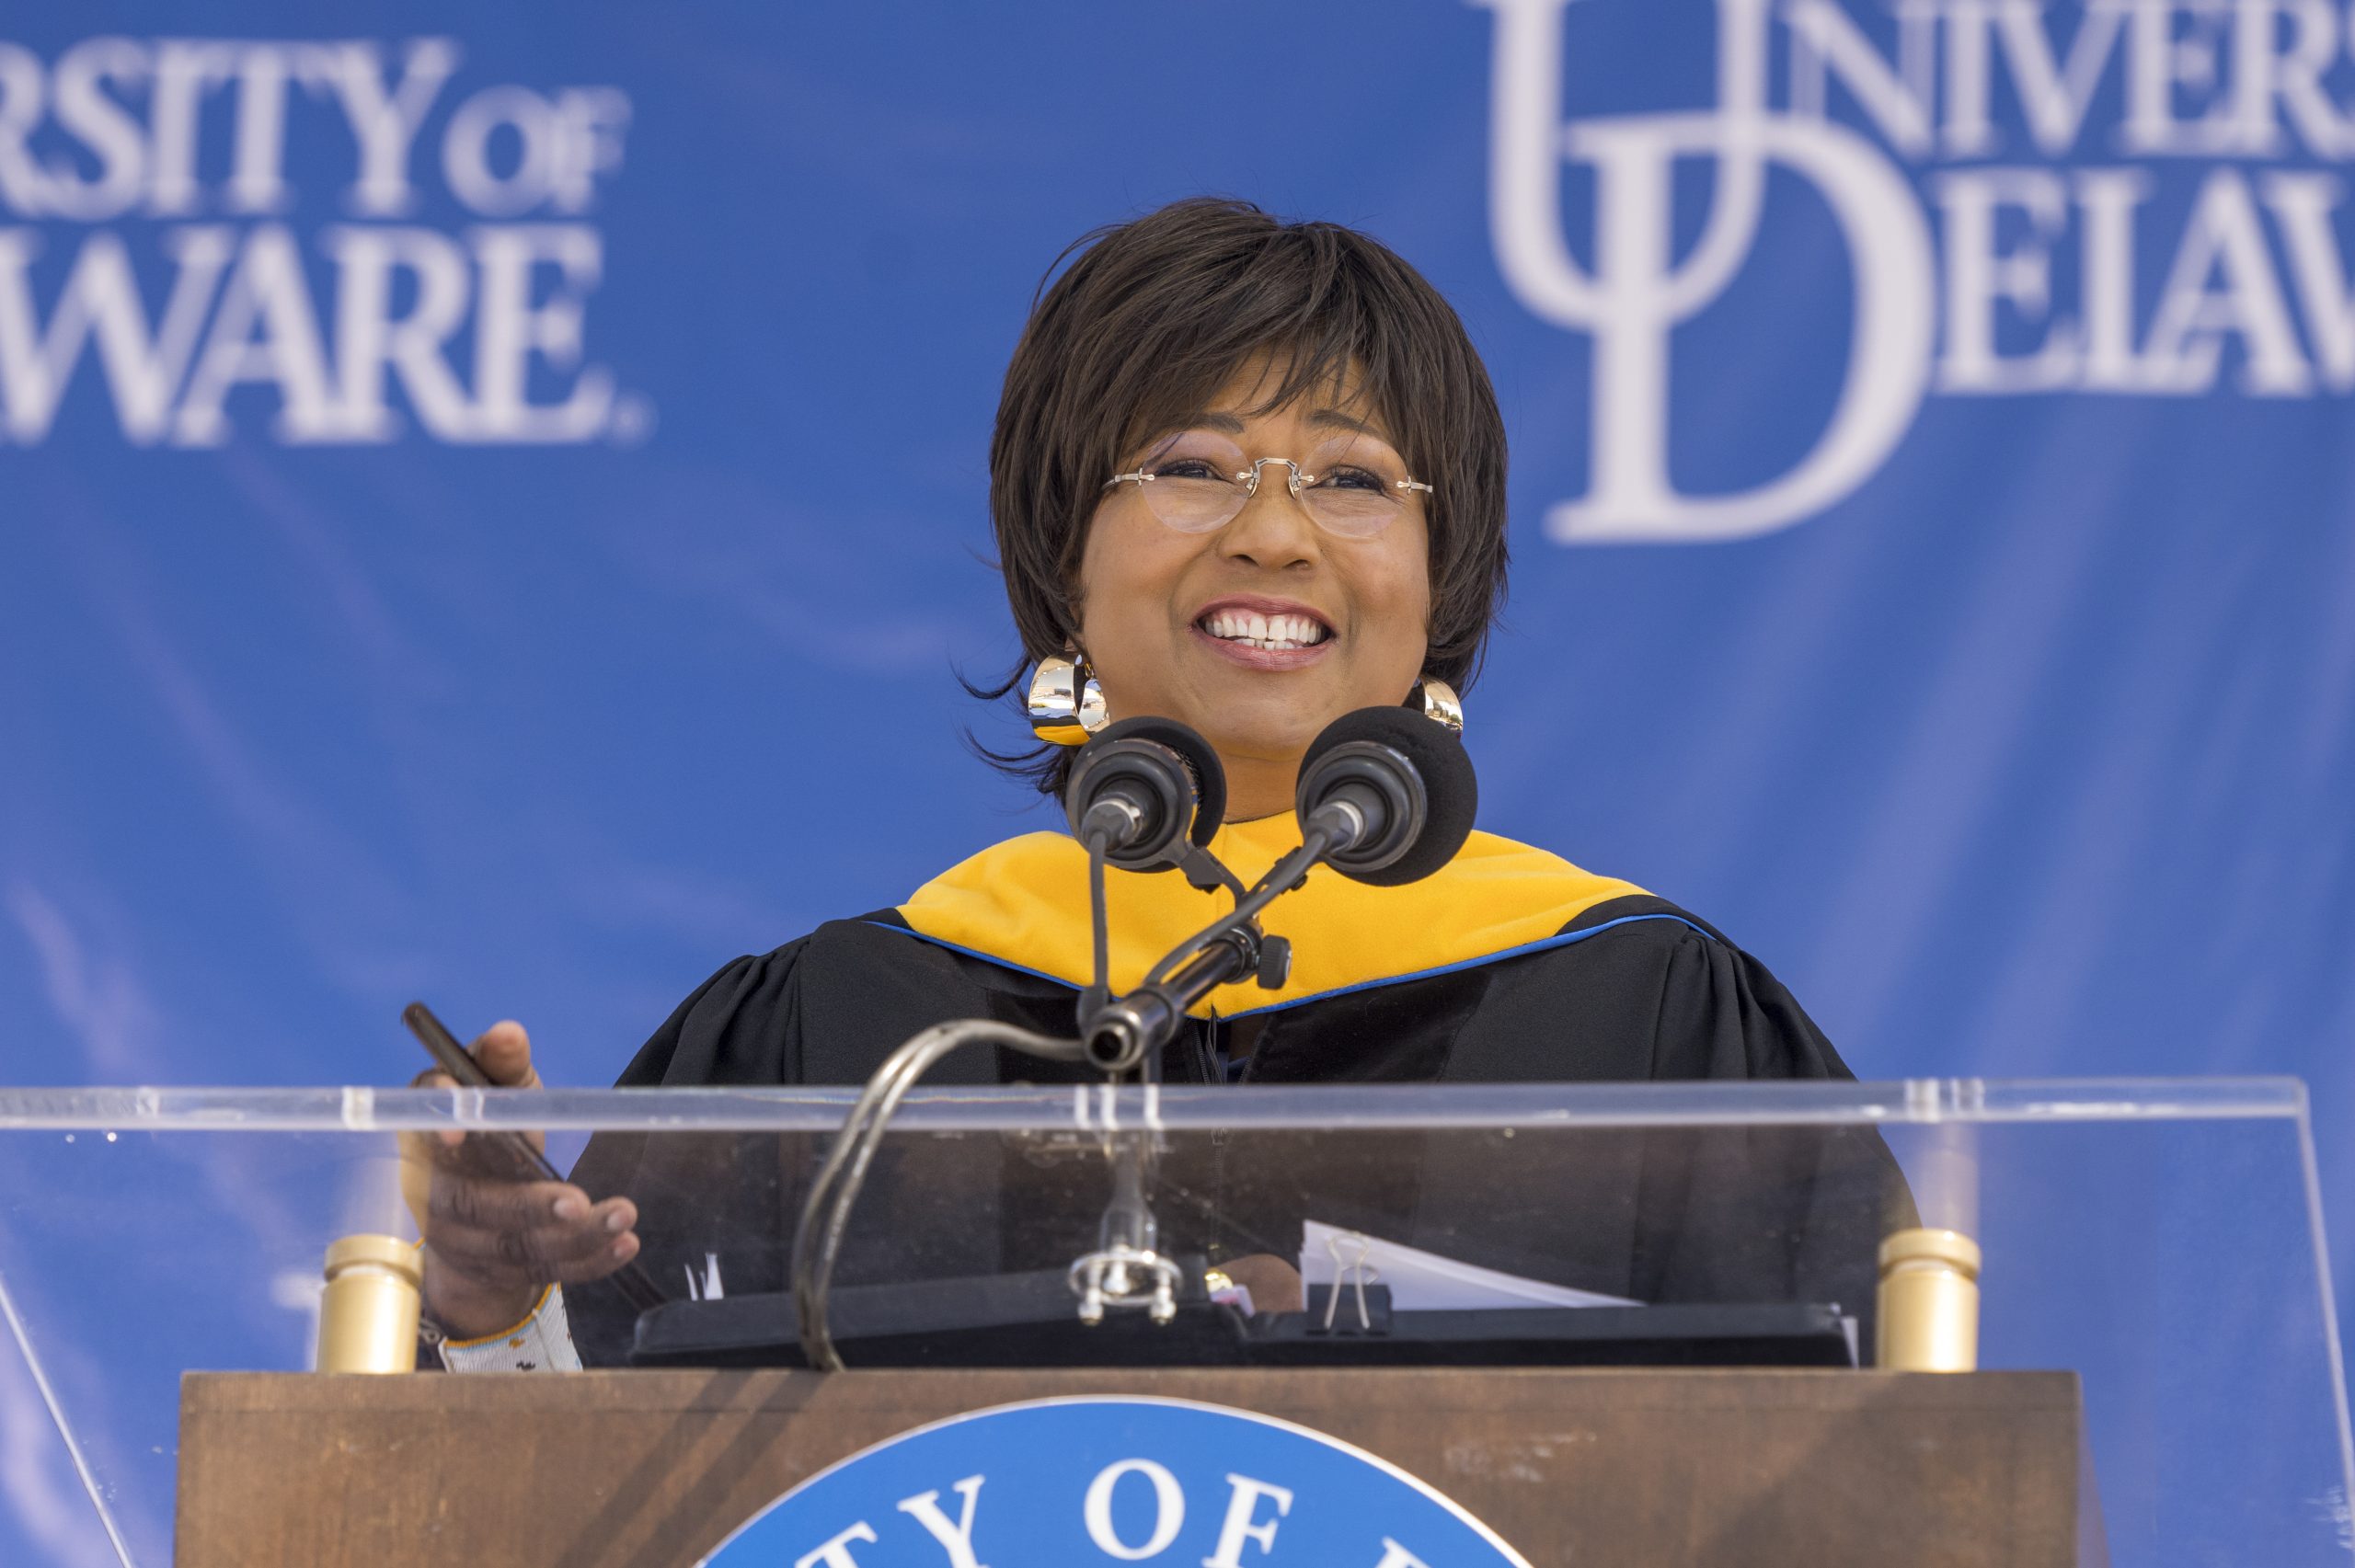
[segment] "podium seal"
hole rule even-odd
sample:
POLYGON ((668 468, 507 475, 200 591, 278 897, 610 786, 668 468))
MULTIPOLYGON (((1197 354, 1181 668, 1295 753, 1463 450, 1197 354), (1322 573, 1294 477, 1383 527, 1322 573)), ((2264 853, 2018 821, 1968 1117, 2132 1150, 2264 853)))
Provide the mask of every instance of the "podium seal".
POLYGON ((1384 1460, 1312 1429, 1239 1410, 1177 1400, 1107 1397, 1058 1399, 987 1408, 913 1430, 848 1458, 781 1495, 703 1561, 714 1568, 1039 1568, 1042 1565, 1143 1562, 1211 1568, 1529 1568, 1524 1559, 1485 1525, 1430 1485, 1384 1460))

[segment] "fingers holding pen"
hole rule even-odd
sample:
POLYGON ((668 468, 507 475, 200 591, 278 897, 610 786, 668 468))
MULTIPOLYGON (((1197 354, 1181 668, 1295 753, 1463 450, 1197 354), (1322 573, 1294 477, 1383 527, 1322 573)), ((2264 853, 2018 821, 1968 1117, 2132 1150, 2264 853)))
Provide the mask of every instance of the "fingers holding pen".
MULTIPOLYGON (((594 1281, 632 1265, 640 1252, 636 1205, 619 1196, 597 1203, 547 1165, 544 1134, 493 1127, 471 1129, 446 1125, 401 1136, 402 1189, 424 1241, 425 1295, 439 1322, 453 1331, 491 1333, 520 1320, 546 1285, 594 1281)), ((405 1010, 404 1019, 438 1062, 412 1081, 412 1086, 441 1091, 477 1086, 505 1090, 540 1090, 527 1032, 513 1020, 500 1021, 463 1047, 420 1002, 405 1010)))
POLYGON ((608 1241, 630 1230, 638 1219, 635 1205, 625 1196, 592 1203, 579 1187, 566 1183, 485 1181, 453 1175, 435 1182, 426 1214, 430 1223, 466 1230, 601 1237, 608 1241))
POLYGON ((506 1088, 537 1088, 543 1086, 533 1061, 529 1038, 523 1025, 513 1020, 502 1020, 487 1028, 466 1049, 495 1085, 506 1088))
MULTIPOLYGON (((520 1023, 504 1019, 487 1029, 465 1050, 492 1088, 536 1089, 545 1087, 533 1062, 528 1034, 520 1023)), ((439 1068, 429 1068, 411 1080, 411 1088, 451 1089, 462 1086, 450 1073, 439 1068)), ((431 1136, 442 1149, 454 1150, 465 1144, 466 1134, 447 1129, 431 1136)), ((535 1148, 545 1148, 545 1138, 539 1133, 522 1134, 535 1148)))
POLYGON ((455 1269, 483 1281, 554 1280, 566 1283, 599 1277, 627 1263, 638 1253, 637 1209, 627 1198, 617 1197, 592 1204, 580 1188, 561 1183, 500 1183, 443 1174, 435 1180, 424 1218, 427 1244, 455 1269))
MULTIPOLYGON (((442 1129, 419 1135, 403 1135, 403 1144, 421 1143, 428 1155, 438 1162, 442 1162, 463 1147, 467 1134, 454 1129, 442 1129)), ((409 1088, 441 1091, 460 1087, 453 1077, 438 1069, 428 1069, 417 1074, 410 1082, 409 1088)))
POLYGON ((477 1288, 582 1284, 604 1278, 632 1262, 640 1245, 634 1232, 616 1238, 595 1238, 589 1252, 574 1256, 552 1256, 537 1252, 532 1240, 514 1232, 470 1232, 430 1243, 437 1262, 477 1288))

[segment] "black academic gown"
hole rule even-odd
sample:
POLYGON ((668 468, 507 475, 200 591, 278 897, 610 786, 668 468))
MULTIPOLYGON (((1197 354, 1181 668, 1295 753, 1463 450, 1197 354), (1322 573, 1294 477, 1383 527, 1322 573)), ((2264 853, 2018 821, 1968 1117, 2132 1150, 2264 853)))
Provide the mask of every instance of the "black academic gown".
MULTIPOLYGON (((1303 1219, 1315 1219, 1513 1273, 1645 1301, 1833 1302, 1869 1323, 1878 1239, 1911 1215, 1902 1183, 1878 1138, 1851 1129, 1790 1127, 1361 1134, 1232 1133, 1178 1138, 1160 1163, 1155 1200, 1166 1251, 1295 1255, 1303 1219)), ((1261 1012, 1238 1081, 1257 1084, 1599 1082, 1852 1078, 1848 1068, 1784 986, 1718 932, 1664 899, 1603 884, 1545 940, 1338 989, 1261 1012)), ((620 1077, 627 1086, 857 1084, 908 1036, 944 1020, 984 1017, 1064 1037, 1074 1032, 1076 988, 1032 966, 943 938, 922 903, 828 924, 772 952, 730 962, 682 1003, 620 1077)), ((876 1167, 836 1277, 844 1284, 1062 1265, 1092 1246, 1106 1192, 1100 1168, 1007 1140, 910 1139, 876 1167)), ((730 1292, 782 1289, 792 1219, 819 1145, 812 1139, 706 1136, 692 1139, 600 1139, 579 1173, 592 1192, 628 1191, 639 1205, 646 1265, 674 1294, 717 1253, 730 1292)), ((1005 1051, 976 1049, 940 1064, 927 1085, 1075 1082, 1080 1070, 1005 1051)), ((1170 1084, 1225 1082, 1234 1021, 1190 1020, 1156 1065, 1170 1084)), ((576 1337, 592 1365, 626 1355, 630 1316, 611 1291, 582 1289, 571 1308, 576 1337)), ((1327 897, 1347 916, 1356 891, 1344 887, 1327 897)))

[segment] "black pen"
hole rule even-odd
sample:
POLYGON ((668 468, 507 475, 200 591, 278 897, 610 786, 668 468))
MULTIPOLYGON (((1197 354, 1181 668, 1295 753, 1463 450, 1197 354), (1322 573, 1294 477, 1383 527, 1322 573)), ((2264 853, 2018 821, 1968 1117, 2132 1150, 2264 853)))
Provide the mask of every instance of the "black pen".
MULTIPOLYGON (((441 1070, 465 1088, 500 1088, 426 1005, 416 1001, 404 1009, 402 1020, 432 1057, 441 1070)), ((563 1184, 567 1179, 524 1135, 511 1130, 471 1134, 501 1150, 519 1168, 546 1181, 563 1184)), ((667 1303, 669 1299, 635 1257, 610 1277, 615 1287, 641 1312, 667 1303)))

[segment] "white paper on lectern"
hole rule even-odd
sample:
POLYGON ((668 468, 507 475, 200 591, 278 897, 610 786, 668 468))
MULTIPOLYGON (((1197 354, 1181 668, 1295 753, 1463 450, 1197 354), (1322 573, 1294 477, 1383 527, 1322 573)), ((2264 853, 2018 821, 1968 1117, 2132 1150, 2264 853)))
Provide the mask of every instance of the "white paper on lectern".
POLYGON ((1388 1286, 1395 1310, 1428 1310, 1640 1306, 1632 1299, 1537 1281, 1453 1260, 1434 1253, 1311 1219, 1305 1222, 1299 1269, 1305 1286, 1330 1285, 1341 1267, 1361 1264, 1371 1271, 1366 1283, 1388 1286))

